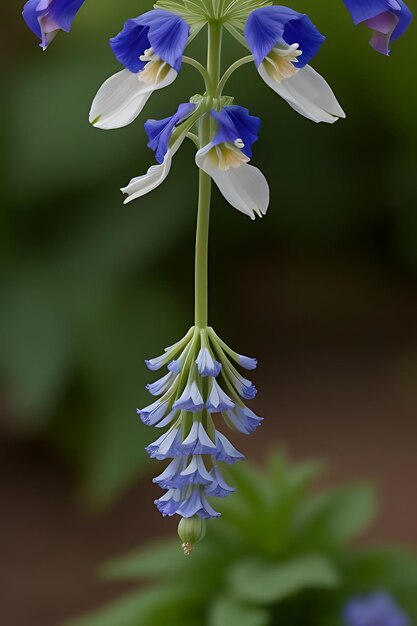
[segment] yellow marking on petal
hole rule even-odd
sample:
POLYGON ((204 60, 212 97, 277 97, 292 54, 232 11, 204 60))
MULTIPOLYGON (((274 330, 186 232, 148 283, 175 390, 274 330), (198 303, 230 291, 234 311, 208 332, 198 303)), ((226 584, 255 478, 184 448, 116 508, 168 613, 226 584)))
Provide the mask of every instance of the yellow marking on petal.
POLYGON ((146 62, 146 66, 139 72, 139 79, 143 82, 149 84, 156 84, 163 81, 168 74, 171 68, 169 64, 162 60, 159 56, 155 54, 152 48, 145 50, 144 54, 139 57, 142 62, 146 62))
POLYGON ((227 142, 228 143, 223 143, 213 147, 210 151, 208 155, 209 158, 215 166, 219 167, 220 170, 225 171, 232 169, 238 168, 244 164, 249 162, 251 160, 242 151, 242 150, 233 143, 227 142))
POLYGON ((298 62, 298 57, 302 55, 302 51, 298 49, 300 45, 295 43, 287 48, 274 48, 264 60, 263 64, 270 77, 277 82, 280 83, 285 79, 289 78, 299 71, 294 64, 298 62))

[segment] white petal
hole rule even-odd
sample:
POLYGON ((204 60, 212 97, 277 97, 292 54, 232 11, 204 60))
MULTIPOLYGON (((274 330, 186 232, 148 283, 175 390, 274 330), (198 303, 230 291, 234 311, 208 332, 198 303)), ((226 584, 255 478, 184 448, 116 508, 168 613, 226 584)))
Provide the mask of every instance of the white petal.
POLYGON ((139 115, 153 91, 164 88, 172 83, 177 78, 177 72, 171 69, 164 80, 157 84, 146 83, 140 80, 140 74, 133 73, 125 69, 108 78, 100 88, 93 101, 89 117, 90 122, 97 128, 106 129, 120 128, 129 124, 139 115))
POLYGON ((162 164, 154 165, 149 168, 146 174, 132 179, 127 186, 121 189, 122 192, 128 195, 124 202, 126 204, 138 198, 143 196, 152 191, 164 182, 170 171, 173 157, 179 148, 184 138, 181 138, 169 149, 162 164))
POLYGON ((298 72, 289 78, 285 79, 281 82, 274 81, 262 64, 258 68, 259 73, 265 82, 277 93, 287 101, 289 105, 302 115, 316 122, 334 123, 337 119, 346 117, 333 92, 325 79, 310 66, 306 66, 298 72))
POLYGON ((236 209, 255 219, 257 215, 261 217, 266 214, 269 204, 270 195, 267 181, 265 177, 259 169, 248 164, 243 164, 237 168, 231 168, 225 172, 214 164, 212 160, 207 156, 212 146, 209 144, 197 152, 196 159, 196 163, 198 167, 210 175, 227 201, 236 209))

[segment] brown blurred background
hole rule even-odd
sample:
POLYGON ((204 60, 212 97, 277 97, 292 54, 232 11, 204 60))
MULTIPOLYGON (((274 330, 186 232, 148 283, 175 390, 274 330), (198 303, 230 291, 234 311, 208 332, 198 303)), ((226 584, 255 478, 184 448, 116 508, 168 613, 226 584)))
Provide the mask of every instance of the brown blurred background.
MULTIPOLYGON (((20 4, 7 5, 7 63, 3 63, 4 105, 1 236, 1 314, 2 418, 0 428, 2 513, 0 517, 2 613, 6 626, 53 626, 96 606, 122 588, 95 580, 95 567, 107 559, 154 537, 175 533, 175 521, 162 519, 151 504, 158 490, 149 483, 156 466, 148 462, 142 448, 154 435, 138 423, 134 408, 148 402, 143 386, 152 377, 142 363, 180 336, 191 323, 196 184, 191 144, 184 146, 164 187, 124 208, 118 188, 153 162, 140 120, 127 129, 106 133, 90 128, 86 120, 91 99, 101 82, 118 68, 106 41, 120 29, 125 19, 151 7, 151 3, 122 0, 113 6, 87 0, 70 36, 61 35, 44 55, 20 18, 20 4)), ((412 80, 417 47, 414 24, 407 37, 393 45, 392 58, 383 58, 367 47, 367 31, 353 28, 342 1, 327 6, 309 2, 308 13, 328 39, 314 66, 328 78, 349 118, 331 127, 315 125, 299 117, 261 83, 252 67, 243 68, 230 82, 229 93, 263 119, 263 132, 253 158, 271 180, 272 204, 266 219, 253 223, 227 206, 216 191, 214 198, 211 246, 211 323, 237 350, 259 356, 260 366, 254 378, 260 392, 253 408, 267 419, 255 436, 237 442, 249 458, 260 463, 270 448, 283 445, 294 458, 322 458, 328 463, 328 482, 366 477, 377 484, 383 510, 371 536, 378 539, 412 542, 417 541, 417 457, 417 232, 416 123, 417 93, 412 80)), ((152 98, 142 119, 165 116, 202 87, 190 68, 185 68, 175 85, 152 98)), ((225 45, 228 60, 240 53, 238 43, 225 45)), ((306 11, 305 1, 290 4, 306 11)), ((201 44, 195 42, 192 49, 199 56, 201 44)))

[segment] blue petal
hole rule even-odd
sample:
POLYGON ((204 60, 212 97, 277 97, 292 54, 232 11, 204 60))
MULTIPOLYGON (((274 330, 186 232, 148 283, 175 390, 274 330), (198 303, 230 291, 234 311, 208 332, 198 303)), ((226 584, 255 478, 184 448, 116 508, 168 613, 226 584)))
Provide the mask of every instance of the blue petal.
POLYGON ((400 13, 395 13, 399 18, 399 22, 391 37, 391 42, 396 40, 403 35, 408 28, 413 18, 413 16, 410 10, 403 0, 397 0, 398 4, 402 7, 400 13))
POLYGON ((298 56, 297 68, 302 69, 317 53, 325 38, 317 29, 306 14, 302 14, 283 6, 273 6, 257 9, 250 14, 245 27, 245 38, 254 57, 257 68, 276 45, 290 45, 298 42, 302 55, 298 56))
POLYGON ((355 24, 356 25, 381 14, 388 11, 391 12, 401 11, 401 6, 398 0, 343 0, 350 13, 355 24))
POLYGON ((149 139, 147 146, 155 152, 156 161, 161 164, 168 150, 168 147, 171 136, 177 124, 179 124, 191 115, 196 108, 196 105, 192 103, 188 103, 184 104, 180 104, 176 113, 172 116, 159 120, 148 120, 144 126, 149 139))
POLYGON ((47 14, 49 9, 47 8, 42 11, 37 10, 41 0, 28 0, 24 6, 22 14, 25 21, 29 28, 40 38, 42 38, 42 34, 41 29, 39 22, 39 18, 47 14))
POLYGON ((187 43, 190 29, 188 24, 179 16, 164 10, 152 10, 136 18, 131 19, 126 22, 122 31, 109 41, 117 60, 133 73, 139 73, 147 64, 139 59, 147 49, 152 48, 156 54, 178 72, 181 66, 182 57, 187 43))
POLYGON ((75 17, 85 0, 52 0, 49 7, 49 13, 54 22, 58 24, 60 29, 68 33, 73 23, 75 17))
POLYGON ((133 73, 137 73, 145 68, 146 62, 140 60, 140 56, 142 56, 145 51, 151 47, 148 37, 149 27, 141 25, 135 19, 131 19, 126 22, 122 31, 115 37, 110 40, 110 44, 114 54, 118 61, 133 73))
POLYGON ((216 145, 227 142, 234 142, 240 138, 244 144, 242 151, 247 157, 252 158, 252 144, 257 141, 261 122, 260 118, 250 115, 248 109, 235 105, 225 107, 220 111, 211 110, 211 115, 218 123, 218 131, 212 143, 216 145))

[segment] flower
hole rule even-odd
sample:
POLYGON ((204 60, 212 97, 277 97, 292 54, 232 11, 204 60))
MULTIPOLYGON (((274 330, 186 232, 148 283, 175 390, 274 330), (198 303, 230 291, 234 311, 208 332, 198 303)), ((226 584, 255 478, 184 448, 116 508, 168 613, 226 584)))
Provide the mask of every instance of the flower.
POLYGON ((233 409, 235 407, 235 403, 231 399, 221 388, 220 386, 214 378, 211 378, 209 386, 209 393, 206 405, 207 411, 210 413, 218 413, 229 410, 233 409))
POLYGON ((227 424, 232 428, 244 434, 250 434, 258 428, 264 419, 259 417, 250 409, 244 406, 235 406, 234 409, 222 413, 223 416, 227 424))
POLYGON ((85 0, 28 0, 25 5, 22 14, 28 26, 41 40, 40 46, 45 51, 60 30, 69 32, 75 17, 85 0))
POLYGON ((353 598, 344 606, 343 616, 346 626, 408 626, 411 622, 406 614, 389 595, 383 592, 378 592, 371 595, 353 598))
POLYGON ((253 166, 249 165, 252 155, 252 145, 258 138, 259 129, 261 122, 259 118, 250 115, 247 109, 234 105, 224 107, 221 111, 211 110, 211 116, 216 120, 218 127, 217 133, 212 141, 197 152, 196 157, 196 162, 199 168, 209 174, 225 198, 233 207, 254 219, 257 215, 261 217, 266 214, 269 203, 269 189, 267 181, 261 171, 253 166))
POLYGON ((167 154, 170 139, 175 127, 189 117, 196 110, 196 104, 190 103, 180 104, 175 114, 161 120, 155 120, 151 119, 146 122, 144 126, 149 139, 148 147, 154 151, 156 160, 159 164, 163 163, 166 154, 167 154))
POLYGON ((92 104, 90 115, 90 121, 94 126, 104 129, 120 128, 129 124, 139 115, 152 93, 169 85, 176 79, 181 66, 182 58, 189 36, 190 28, 186 21, 177 15, 165 10, 152 10, 136 18, 128 20, 120 33, 109 42, 117 59, 125 68, 105 81, 99 90, 92 104))
POLYGON ((168 430, 146 448, 150 456, 159 460, 169 459, 169 464, 153 481, 168 492, 154 502, 163 516, 177 514, 186 519, 197 517, 203 520, 220 515, 208 502, 207 497, 225 497, 236 491, 223 477, 218 463, 232 464, 245 458, 215 425, 213 417, 215 413, 223 416, 226 425, 245 434, 252 433, 263 420, 243 404, 241 396, 252 398, 254 393, 244 391, 253 387, 251 383, 241 376, 232 363, 245 362, 251 370, 257 361, 238 354, 227 346, 211 328, 202 329, 194 327, 178 342, 166 349, 161 356, 145 362, 152 371, 166 366, 168 373, 147 387, 152 394, 160 397, 148 407, 138 410, 141 420, 146 424, 162 428, 168 425, 168 430))
POLYGON ((207 376, 216 378, 219 374, 221 370, 222 366, 219 362, 215 360, 209 349, 206 347, 202 347, 197 357, 196 362, 200 376, 207 377, 207 376))
POLYGON ((282 6, 270 6, 257 9, 250 14, 244 29, 245 38, 252 53, 259 73, 267 85, 287 101, 289 105, 302 115, 316 122, 333 123, 345 115, 327 82, 307 63, 316 55, 325 39, 306 15, 282 6))
POLYGON ((173 157, 176 153, 185 139, 188 127, 180 135, 172 145, 169 145, 173 133, 176 127, 190 117, 196 108, 197 105, 190 103, 180 105, 174 115, 159 121, 155 120, 148 120, 145 124, 145 129, 148 135, 149 140, 148 145, 155 153, 156 159, 158 164, 150 167, 146 174, 132 179, 127 186, 120 190, 126 194, 125 204, 145 195, 162 184, 167 177, 170 171, 173 157))
POLYGON ((396 40, 403 35, 408 28, 412 20, 412 14, 410 10, 403 0, 369 0, 365 2, 362 0, 344 0, 345 4, 349 11, 355 24, 365 23, 373 32, 370 44, 375 50, 385 55, 389 55, 389 51, 390 42, 396 40))

